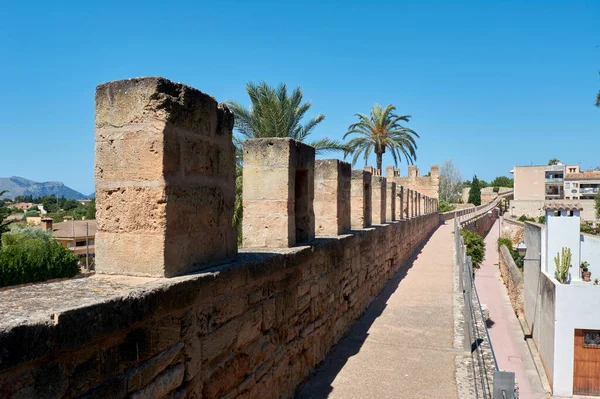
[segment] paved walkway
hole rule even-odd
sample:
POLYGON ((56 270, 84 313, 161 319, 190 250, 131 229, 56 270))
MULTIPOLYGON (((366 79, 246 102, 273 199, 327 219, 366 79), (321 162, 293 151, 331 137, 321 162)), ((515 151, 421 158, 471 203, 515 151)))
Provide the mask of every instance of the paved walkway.
POLYGON ((507 290, 502 280, 499 269, 499 254, 497 250, 497 241, 499 234, 499 221, 496 221, 486 238, 486 256, 480 270, 476 272, 475 282, 481 303, 488 306, 493 324, 489 329, 490 336, 500 370, 514 371, 519 385, 519 399, 540 399, 548 397, 542 386, 526 343, 518 320, 510 303, 507 290))
POLYGON ((429 239, 419 253, 401 269, 353 327, 348 336, 341 340, 324 363, 300 390, 297 398, 305 399, 328 398, 353 399, 407 398, 416 399, 456 399, 455 366, 455 353, 453 349, 453 293, 452 267, 453 249, 452 224, 447 225, 441 225, 429 239))

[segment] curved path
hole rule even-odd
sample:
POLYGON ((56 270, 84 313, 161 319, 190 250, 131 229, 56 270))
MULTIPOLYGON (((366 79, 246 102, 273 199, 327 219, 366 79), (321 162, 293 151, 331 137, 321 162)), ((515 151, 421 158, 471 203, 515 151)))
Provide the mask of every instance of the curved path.
POLYGON ((441 225, 425 243, 418 253, 401 268, 352 328, 348 336, 342 339, 312 377, 300 388, 297 398, 306 399, 324 398, 363 399, 372 398, 451 399, 457 397, 455 378, 455 352, 453 348, 453 251, 452 220, 446 225, 441 225))

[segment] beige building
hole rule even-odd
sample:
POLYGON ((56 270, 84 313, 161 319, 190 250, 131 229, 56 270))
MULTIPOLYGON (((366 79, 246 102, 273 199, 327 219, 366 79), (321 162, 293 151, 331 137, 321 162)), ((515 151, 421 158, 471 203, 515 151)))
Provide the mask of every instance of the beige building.
POLYGON ((580 200, 594 200, 600 187, 600 171, 586 171, 588 172, 567 173, 564 179, 564 185, 565 199, 580 200))
POLYGON ((564 200, 579 200, 584 208, 581 214, 582 219, 587 220, 595 219, 595 213, 593 207, 593 200, 598 192, 600 185, 600 172, 581 172, 579 165, 567 165, 560 163, 556 165, 515 166, 511 172, 514 176, 514 199, 510 204, 510 212, 512 216, 517 217, 524 215, 530 217, 544 216, 544 207, 549 201, 564 200))
POLYGON ((43 229, 52 231, 52 235, 64 248, 68 248, 77 255, 85 255, 89 250, 89 254, 94 254, 95 250, 95 237, 97 229, 96 220, 70 220, 54 224, 51 218, 41 218, 41 225, 43 229))

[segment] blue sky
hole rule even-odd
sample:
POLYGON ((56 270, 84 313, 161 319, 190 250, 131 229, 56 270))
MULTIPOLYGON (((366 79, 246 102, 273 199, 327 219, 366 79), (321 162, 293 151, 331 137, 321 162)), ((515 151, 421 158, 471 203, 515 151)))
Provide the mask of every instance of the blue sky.
MULTIPOLYGON (((600 109, 593 106, 600 83, 600 1, 544 1, 403 2, 347 1, 258 2, 150 1, 107 2, 7 2, 0 10, 0 83, 0 176, 17 175, 40 181, 59 180, 86 194, 93 191, 94 93, 96 85, 107 81, 140 76, 158 75, 194 86, 221 101, 234 100, 248 104, 244 85, 249 81, 285 82, 291 87, 300 86, 314 106, 308 116, 323 112, 328 117, 314 132, 314 139, 325 136, 340 139, 358 111, 368 113, 372 104, 396 104, 399 113, 413 115, 409 126, 420 134, 417 164, 424 174, 430 165, 451 157, 466 179, 476 174, 486 180, 505 174, 515 165, 546 162, 553 157, 585 167, 600 165, 600 109)), ((406 174, 406 163, 400 164, 402 175, 406 174)))

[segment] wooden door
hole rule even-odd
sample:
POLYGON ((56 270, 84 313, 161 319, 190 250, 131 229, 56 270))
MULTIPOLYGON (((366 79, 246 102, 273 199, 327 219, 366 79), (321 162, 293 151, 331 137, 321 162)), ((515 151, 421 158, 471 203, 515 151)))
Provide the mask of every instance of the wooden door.
POLYGON ((573 394, 578 395, 595 395, 600 396, 600 331, 596 330, 588 330, 576 329, 574 343, 574 364, 573 387, 573 394))

